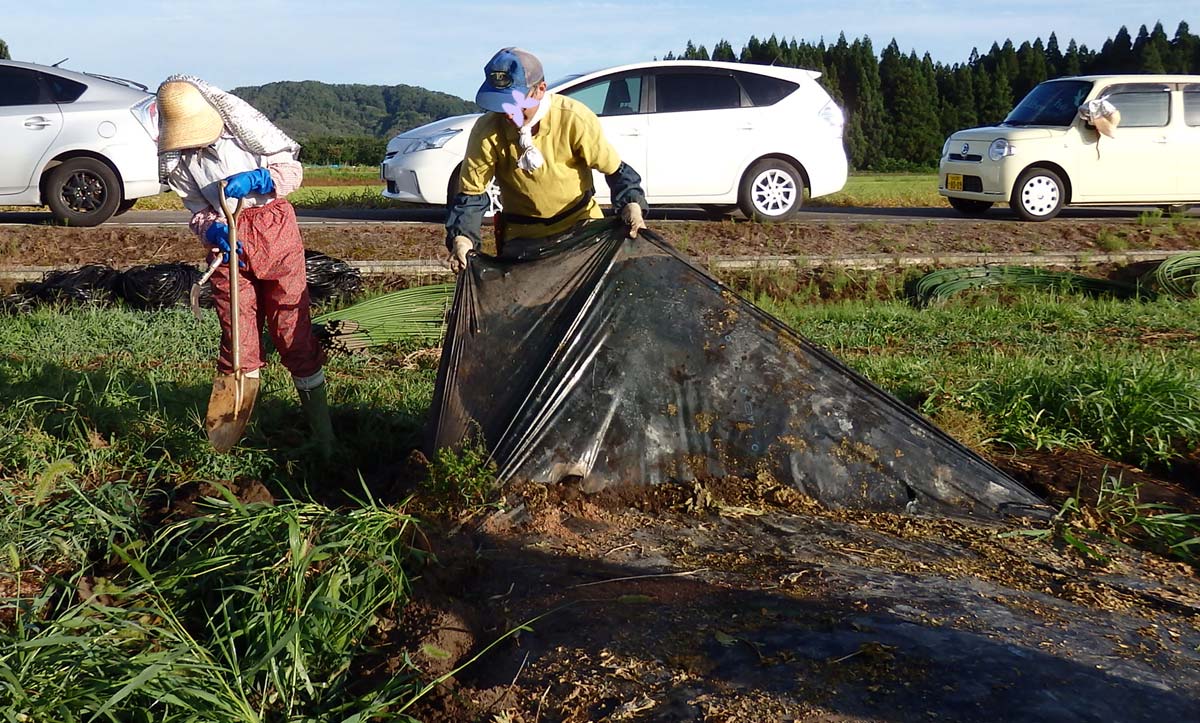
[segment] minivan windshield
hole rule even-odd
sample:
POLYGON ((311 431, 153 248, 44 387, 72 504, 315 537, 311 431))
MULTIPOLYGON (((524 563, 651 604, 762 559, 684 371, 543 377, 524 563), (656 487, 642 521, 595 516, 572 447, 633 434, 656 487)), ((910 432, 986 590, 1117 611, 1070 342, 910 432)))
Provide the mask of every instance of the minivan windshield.
POLYGON ((1078 110, 1093 87, 1092 81, 1074 80, 1061 80, 1041 83, 1028 93, 1025 97, 1010 113, 1001 125, 1011 126, 1070 126, 1073 122, 1078 110))

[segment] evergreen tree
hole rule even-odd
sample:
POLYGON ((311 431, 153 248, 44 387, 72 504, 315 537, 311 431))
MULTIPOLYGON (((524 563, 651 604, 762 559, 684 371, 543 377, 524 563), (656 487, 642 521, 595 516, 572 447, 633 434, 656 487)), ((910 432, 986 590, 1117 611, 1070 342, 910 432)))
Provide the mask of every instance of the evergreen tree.
POLYGON ((1079 76, 1082 72, 1082 60, 1080 50, 1074 39, 1070 39, 1068 49, 1064 57, 1062 69, 1062 75, 1069 76, 1079 76))
POLYGON ((1058 40, 1056 34, 1052 31, 1046 45, 1045 56, 1047 78, 1056 78, 1063 75, 1064 61, 1064 57, 1060 49, 1058 40))
POLYGON ((1171 42, 1171 50, 1168 71, 1172 73, 1191 73, 1191 62, 1196 48, 1200 46, 1196 37, 1191 34, 1189 26, 1185 21, 1181 21, 1171 42))
POLYGON ((719 61, 726 61, 730 62, 738 60, 734 52, 731 44, 727 40, 721 39, 714 47, 712 53, 712 60, 719 61))
POLYGON ((1039 37, 1033 45, 1027 41, 1023 43, 1017 52, 1018 72, 1012 89, 1014 98, 1022 98, 1035 86, 1047 79, 1046 56, 1046 51, 1039 37))
POLYGON ((935 89, 930 86, 922 61, 918 60, 914 52, 906 57, 902 56, 896 70, 891 97, 891 104, 887 107, 891 138, 888 155, 897 160, 911 164, 926 165, 936 162, 943 139, 937 114, 938 102, 935 89))
POLYGON ((985 74, 983 82, 978 85, 984 87, 985 97, 977 99, 979 103, 979 123, 986 125, 993 125, 1002 121, 1011 109, 1013 105, 1012 90, 1005 75, 1001 72, 989 75, 985 74))
POLYGON ((852 75, 855 79, 857 95, 854 110, 855 136, 849 139, 851 154, 855 167, 877 169, 882 168, 890 141, 883 100, 879 66, 870 39, 864 37, 861 41, 856 40, 850 50, 853 57, 852 75))
POLYGON ((0 39, 0 59, 6 60, 11 58, 8 46, 4 40, 0 39))
POLYGON ((1166 72, 1165 64, 1157 48, 1154 44, 1148 43, 1140 50, 1138 63, 1140 72, 1151 74, 1162 74, 1166 72))
POLYGON ((1136 71, 1136 62, 1134 57, 1131 37, 1127 28, 1123 25, 1113 38, 1105 42, 1091 72, 1126 73, 1136 71))

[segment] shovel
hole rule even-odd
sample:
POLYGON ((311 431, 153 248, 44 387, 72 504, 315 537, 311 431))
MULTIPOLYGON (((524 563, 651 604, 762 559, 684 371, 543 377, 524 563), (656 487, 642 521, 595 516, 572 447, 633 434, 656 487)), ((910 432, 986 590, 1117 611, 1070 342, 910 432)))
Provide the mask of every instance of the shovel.
MULTIPOLYGON (((243 206, 243 199, 239 199, 234 211, 230 211, 225 195, 225 184, 222 180, 219 185, 220 204, 229 228, 229 264, 230 312, 233 374, 219 374, 214 381, 206 416, 206 430, 211 445, 217 452, 226 453, 238 443, 251 416, 259 388, 259 378, 246 378, 241 366, 239 296, 239 264, 237 250, 237 221, 243 206)), ((215 262, 209 273, 216 268, 215 262)))

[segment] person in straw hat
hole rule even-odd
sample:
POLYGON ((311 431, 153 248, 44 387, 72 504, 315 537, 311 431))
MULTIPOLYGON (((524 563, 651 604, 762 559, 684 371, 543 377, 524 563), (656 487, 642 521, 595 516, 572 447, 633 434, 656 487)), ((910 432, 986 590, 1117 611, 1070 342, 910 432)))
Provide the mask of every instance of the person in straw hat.
MULTIPOLYGON (((256 380, 264 363, 261 342, 264 321, 284 365, 291 373, 319 451, 329 458, 334 440, 327 404, 323 351, 313 333, 310 319, 304 248, 294 209, 285 197, 301 185, 302 175, 298 144, 247 103, 193 76, 175 75, 163 82, 156 93, 160 120, 159 153, 164 163, 167 182, 193 214, 189 226, 210 248, 210 253, 229 258, 229 229, 220 210, 219 181, 226 181, 225 197, 245 200, 238 224, 240 341, 243 367, 247 377, 256 380)), ((214 299, 222 331, 217 367, 221 374, 233 374, 228 266, 222 265, 213 276, 214 299)))

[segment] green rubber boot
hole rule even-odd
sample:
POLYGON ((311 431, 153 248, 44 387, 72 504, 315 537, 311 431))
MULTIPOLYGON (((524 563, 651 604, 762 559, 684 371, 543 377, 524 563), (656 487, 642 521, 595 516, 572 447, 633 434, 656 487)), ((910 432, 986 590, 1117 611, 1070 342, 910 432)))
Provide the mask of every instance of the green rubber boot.
POLYGON ((335 439, 329 413, 325 382, 309 391, 298 390, 300 400, 312 432, 312 441, 324 461, 328 461, 333 457, 335 439))

